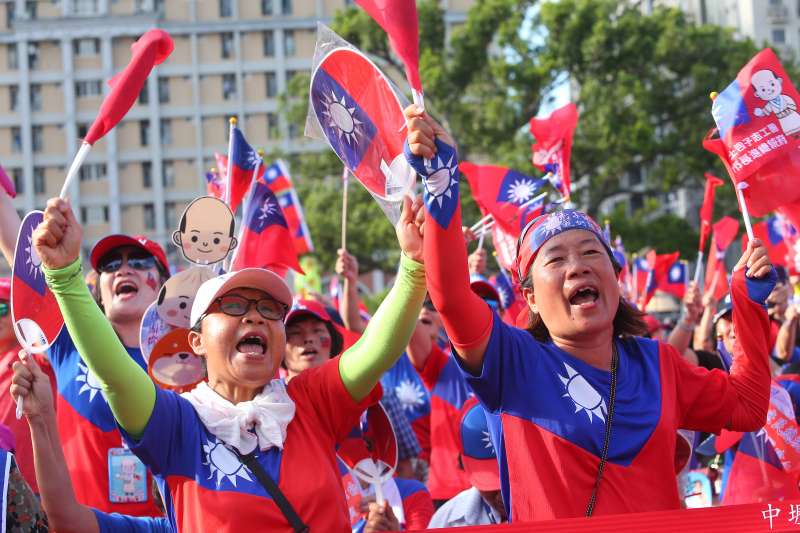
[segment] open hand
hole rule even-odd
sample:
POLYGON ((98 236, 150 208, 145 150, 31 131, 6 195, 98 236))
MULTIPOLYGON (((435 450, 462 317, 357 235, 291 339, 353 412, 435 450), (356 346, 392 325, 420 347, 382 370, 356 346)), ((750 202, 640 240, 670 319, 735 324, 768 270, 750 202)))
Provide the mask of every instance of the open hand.
POLYGON ((66 267, 72 263, 79 257, 82 238, 82 230, 72 211, 70 204, 66 201, 59 198, 53 198, 48 201, 43 220, 33 233, 32 240, 34 247, 44 266, 50 269, 58 269, 66 267))

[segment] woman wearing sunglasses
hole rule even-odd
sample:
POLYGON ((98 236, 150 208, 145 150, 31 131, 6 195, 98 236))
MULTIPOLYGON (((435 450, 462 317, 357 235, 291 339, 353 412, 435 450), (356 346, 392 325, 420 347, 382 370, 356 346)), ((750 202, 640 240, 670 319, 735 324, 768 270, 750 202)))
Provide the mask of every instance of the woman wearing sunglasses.
POLYGON ((568 209, 535 219, 522 230, 517 253, 517 268, 529 314, 527 331, 508 326, 469 288, 466 251, 462 235, 456 155, 452 139, 430 117, 411 105, 406 111, 408 130, 406 157, 424 180, 426 213, 416 218, 425 228, 424 250, 428 289, 453 344, 462 373, 490 416, 491 437, 497 451, 503 498, 511 520, 523 521, 680 508, 674 465, 677 429, 682 428, 718 433, 724 428, 752 432, 765 424, 770 388, 768 360, 769 324, 763 304, 776 281, 764 246, 753 240, 735 267, 732 281, 739 359, 729 375, 692 366, 671 346, 636 336, 643 332, 642 314, 621 299, 617 282, 618 267, 598 225, 586 214, 568 209), (442 173, 451 178, 443 184, 442 173))
POLYGON ((211 531, 280 530, 349 531, 349 520, 333 447, 357 422, 362 411, 380 398, 379 377, 396 360, 410 336, 425 293, 421 235, 412 220, 422 203, 405 201, 397 232, 403 253, 396 283, 359 341, 340 356, 295 377, 286 386, 274 378, 286 352, 286 334, 283 322, 292 299, 285 281, 266 269, 248 269, 213 278, 202 285, 192 306, 190 343, 207 364, 208 382, 182 396, 156 388, 143 370, 126 355, 116 336, 98 311, 81 280, 79 256, 81 229, 67 203, 55 198, 48 203, 44 220, 34 234, 34 243, 45 268, 45 277, 57 298, 67 326, 85 360, 97 378, 130 447, 156 475, 171 522, 177 531, 211 531))

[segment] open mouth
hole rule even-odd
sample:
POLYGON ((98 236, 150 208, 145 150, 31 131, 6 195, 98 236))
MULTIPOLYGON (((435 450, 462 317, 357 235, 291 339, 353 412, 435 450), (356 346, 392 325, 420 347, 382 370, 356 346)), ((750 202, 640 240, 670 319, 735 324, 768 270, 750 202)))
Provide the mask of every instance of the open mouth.
POLYGON ((115 286, 114 293, 116 296, 125 295, 134 295, 138 293, 138 288, 133 282, 127 281, 122 281, 115 286))
POLYGON ((308 358, 313 358, 317 356, 319 352, 315 349, 311 348, 307 348, 302 351, 301 355, 308 358))
POLYGON ((576 306, 584 306, 592 304, 599 298, 599 292, 595 287, 586 285, 579 287, 573 290, 569 298, 570 304, 576 306))
POLYGON ((250 334, 243 337, 236 346, 236 348, 240 353, 247 354, 262 355, 266 353, 267 343, 266 339, 260 335, 250 334))

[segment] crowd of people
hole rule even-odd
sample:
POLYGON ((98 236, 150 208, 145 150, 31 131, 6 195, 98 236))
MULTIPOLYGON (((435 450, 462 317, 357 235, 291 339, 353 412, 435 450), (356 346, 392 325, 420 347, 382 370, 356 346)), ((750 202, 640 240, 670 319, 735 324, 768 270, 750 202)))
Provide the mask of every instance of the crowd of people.
MULTIPOLYGON (((462 224, 458 178, 442 189, 427 161, 438 155, 457 178, 457 151, 450 134, 414 104, 406 109, 408 132, 405 155, 423 183, 423 198, 404 200, 396 232, 401 256, 393 286, 372 317, 360 312, 357 258, 340 249, 335 270, 345 284, 335 302, 323 296, 294 295, 282 277, 265 267, 210 274, 197 291, 190 307, 188 345, 202 360, 206 379, 182 393, 155 384, 139 343, 142 318, 178 265, 170 265, 162 246, 142 236, 111 235, 98 241, 87 258, 92 272, 82 269, 82 230, 67 200, 51 199, 31 241, 66 324, 46 355, 30 355, 17 346, 10 314, 10 280, 0 280, 0 338, 6 393, 0 403, 0 458, 6 466, 8 531, 390 531, 520 522, 607 514, 679 509, 699 496, 686 491, 688 471, 704 468, 728 477, 744 436, 764 428, 775 395, 786 395, 793 420, 800 412, 798 309, 790 298, 799 280, 772 266, 764 244, 751 239, 730 275, 730 295, 718 302, 692 283, 684 296, 682 317, 671 330, 625 299, 619 279, 621 265, 606 234, 588 214, 566 207, 533 219, 520 231, 514 274, 520 313, 512 313, 503 290, 490 281, 488 254, 481 245, 469 253, 471 234, 462 224), (729 447, 717 449, 725 435, 739 435, 729 447), (14 416, 20 398, 24 421, 14 416)), ((0 249, 11 266, 18 219, 8 197, 0 197, 0 249)), ((713 504, 726 499, 723 482, 714 485, 713 504)))

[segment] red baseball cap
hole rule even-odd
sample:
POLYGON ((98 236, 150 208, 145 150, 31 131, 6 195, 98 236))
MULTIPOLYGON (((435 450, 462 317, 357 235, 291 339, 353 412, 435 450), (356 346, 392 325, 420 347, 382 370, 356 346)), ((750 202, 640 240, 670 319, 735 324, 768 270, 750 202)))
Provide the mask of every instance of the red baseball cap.
POLYGON ((459 429, 459 440, 462 463, 472 486, 481 491, 495 491, 500 489, 499 468, 493 442, 491 441, 485 411, 475 397, 470 397, 462 407, 459 429))
POLYGON ((3 300, 10 301, 11 293, 11 278, 0 278, 0 299, 3 300))
POLYGON ((154 256, 154 257, 163 268, 168 276, 170 271, 165 251, 159 244, 141 235, 136 235, 132 236, 121 234, 115 234, 104 237, 95 244, 90 253, 90 262, 93 268, 97 271, 97 266, 100 260, 108 253, 118 248, 128 246, 138 248, 154 256))
POLYGON ((303 317, 310 317, 318 319, 325 323, 331 337, 331 355, 332 357, 340 354, 344 346, 344 337, 335 324, 324 306, 319 302, 315 300, 303 299, 298 299, 293 304, 285 319, 284 323, 288 327, 292 321, 296 320, 303 317))

